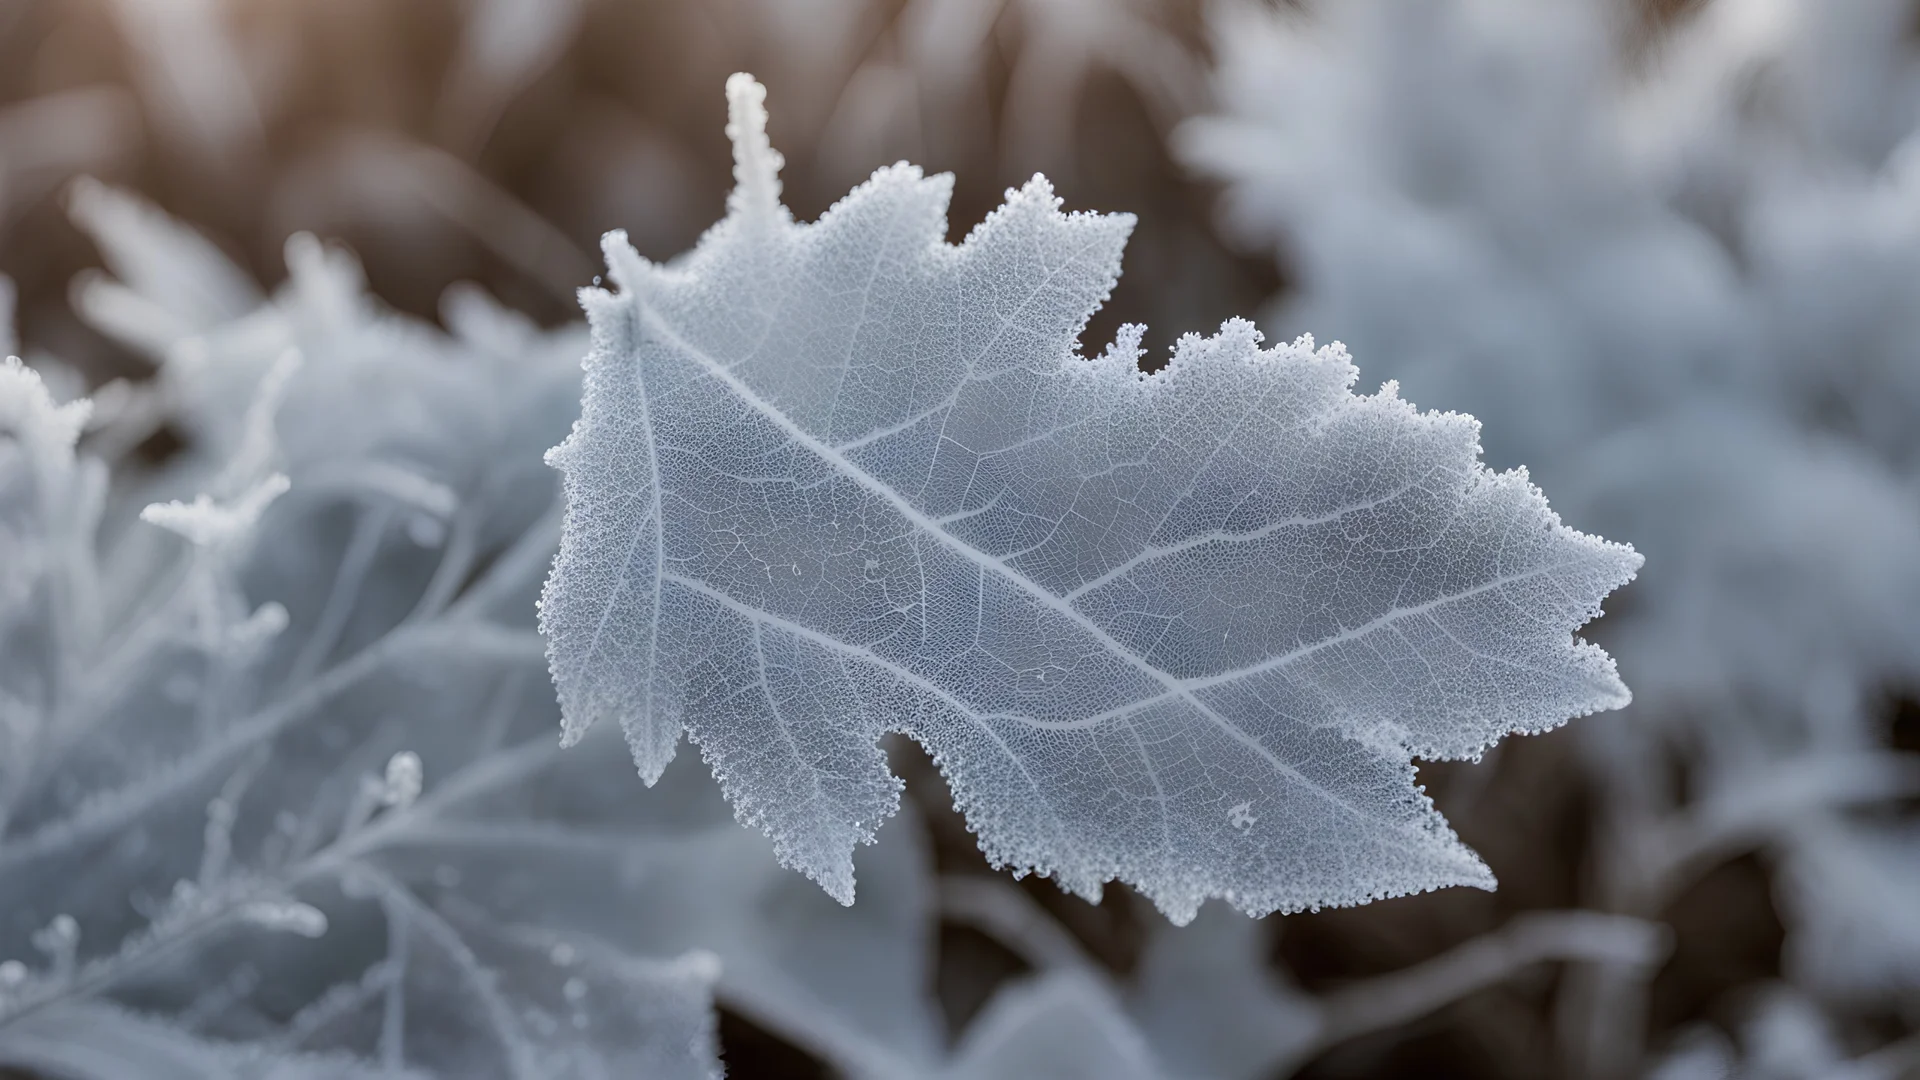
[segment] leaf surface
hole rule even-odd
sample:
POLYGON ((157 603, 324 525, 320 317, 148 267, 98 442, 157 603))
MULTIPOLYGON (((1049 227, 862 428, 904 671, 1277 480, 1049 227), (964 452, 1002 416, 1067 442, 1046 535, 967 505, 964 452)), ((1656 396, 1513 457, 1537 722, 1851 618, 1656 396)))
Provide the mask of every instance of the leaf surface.
POLYGON ((990 858, 1095 898, 1104 880, 1126 879, 1182 923, 1210 896, 1259 914, 1492 880, 1415 786, 1410 757, 1470 757, 1509 732, 1534 732, 1629 699, 1609 657, 1571 635, 1640 564, 1632 550, 1564 528, 1522 473, 1493 474, 1478 462, 1478 426, 1469 416, 1417 412, 1388 386, 1370 397, 1350 393, 1357 373, 1340 345, 1262 347, 1252 324, 1233 319, 1214 338, 1182 338, 1166 371, 1143 378, 1135 326, 1096 360, 1077 354, 1077 334, 1116 282, 1130 216, 1062 213, 1047 181, 1036 176, 957 247, 943 242, 951 180, 902 165, 882 169, 814 224, 796 223, 782 205, 759 84, 742 75, 729 83, 737 184, 727 216, 683 262, 652 265, 613 232, 604 245, 617 291, 584 292, 593 332, 581 421, 549 460, 564 472, 568 519, 540 616, 569 741, 602 718, 622 724, 644 779, 657 779, 685 729, 701 748, 742 819, 767 831, 780 857, 850 903, 853 852, 897 806, 899 788, 875 740, 903 730, 932 752, 990 858))

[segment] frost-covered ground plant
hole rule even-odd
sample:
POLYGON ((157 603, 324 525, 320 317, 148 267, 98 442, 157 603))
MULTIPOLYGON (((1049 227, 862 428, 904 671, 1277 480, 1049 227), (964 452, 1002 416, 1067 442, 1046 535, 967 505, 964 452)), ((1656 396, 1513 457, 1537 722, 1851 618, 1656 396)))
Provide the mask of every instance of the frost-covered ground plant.
POLYGON ((56 406, 33 371, 6 369, 8 630, 9 828, 0 846, 8 963, 0 1019, 0 1061, 55 1077, 323 1075, 566 1076, 715 1074, 710 989, 724 964, 723 997, 764 1026, 868 1076, 912 1075, 934 1057, 934 1024, 924 992, 928 919, 923 851, 907 824, 864 866, 870 892, 852 914, 784 871, 695 774, 683 770, 642 806, 618 743, 561 755, 532 605, 559 533, 552 475, 539 458, 576 412, 581 329, 543 333, 471 291, 448 296, 450 336, 377 308, 347 255, 298 236, 289 245, 290 283, 269 301, 197 236, 122 195, 85 185, 74 193, 74 215, 96 235, 117 278, 82 281, 80 306, 162 363, 145 388, 104 388, 89 446, 120 448, 167 416, 195 447, 165 476, 144 481, 129 467, 98 531, 104 469, 73 453, 85 403, 56 406), (204 504, 159 504, 134 522, 130 511, 173 488, 214 493, 204 504), (197 542, 167 549, 159 523, 197 542))
POLYGON ((1489 880, 1412 783, 1408 755, 1459 755, 1626 699, 1606 655, 1571 636, 1639 558, 1561 525, 1523 474, 1486 471, 1469 417, 1418 413, 1390 390, 1355 398, 1344 351, 1259 347, 1248 323, 1182 342, 1168 372, 1139 376, 1136 329, 1095 361, 1075 355, 1076 331, 1112 285, 1128 218, 1064 214, 1038 179, 957 248, 942 242, 945 179, 885 169, 814 226, 783 211, 756 83, 732 84, 737 185, 729 216, 683 263, 653 267, 610 238, 617 293, 592 291, 586 411, 554 458, 568 478, 566 502, 540 456, 575 419, 583 328, 542 331, 472 289, 447 295, 441 331, 374 303, 351 256, 299 234, 286 244, 287 284, 267 295, 210 243, 126 194, 85 183, 71 204, 111 271, 75 283, 79 311, 156 362, 153 378, 64 402, 34 367, 0 367, 0 1063, 44 1076, 714 1076, 713 997, 850 1076, 1262 1076, 1355 1033, 1402 1022, 1540 959, 1578 957, 1645 966, 1660 940, 1639 921, 1578 913, 1540 916, 1406 972, 1315 999, 1267 972, 1251 920, 1215 905, 1189 930, 1162 925, 1140 970, 1124 979, 1091 963, 1026 894, 1000 879, 934 880, 913 815, 903 814, 875 738, 900 729, 929 745, 994 859, 1089 894, 1124 876, 1184 923, 1213 895, 1256 913, 1489 880), (935 909, 991 933, 1034 966, 946 1046, 927 990, 935 909), (187 446, 155 472, 129 450, 164 425, 187 446), (684 726, 723 777, 669 758, 684 726), (534 598, 557 553, 538 635, 534 598))
MULTIPOLYGON (((1758 1014, 1807 1028, 1891 1015, 1909 1032, 1920 1017, 1920 955, 1910 913, 1920 909, 1913 830, 1888 816, 1920 778, 1912 758, 1888 753, 1878 702, 1920 685, 1920 115, 1920 66, 1909 3, 1713 0, 1636 48, 1618 7, 1595 0, 1431 0, 1414 4, 1328 1, 1280 11, 1239 3, 1217 8, 1219 113, 1184 128, 1179 145, 1195 165, 1229 182, 1224 220, 1247 241, 1274 245, 1299 283, 1275 312, 1280 325, 1338 336, 1421 399, 1483 416, 1496 462, 1525 461, 1575 519, 1632 540, 1650 559, 1643 587, 1606 633, 1638 695, 1624 720, 1583 731, 1603 802, 1590 904, 1651 917, 1708 867, 1759 846, 1776 865, 1776 900, 1789 929, 1783 987, 1758 1014)), ((1568 1068, 1616 1076, 1638 1067, 1644 975, 1594 970, 1560 1000, 1568 1068)), ((1885 1038, 1875 1020, 1807 1040, 1770 1037, 1773 1021, 1756 1021, 1735 1046, 1691 1045, 1688 1076, 1743 1064, 1756 1075, 1824 1075, 1885 1038)), ((1912 1041, 1861 1075, 1890 1075, 1912 1041)))
POLYGON ((90 403, 56 404, 37 374, 12 360, 0 374, 0 502, 5 514, 5 835, 1 838, 0 1061, 51 1076, 595 1075, 613 1071, 713 1075, 710 956, 644 960, 542 926, 497 918, 447 892, 457 871, 406 853, 536 774, 551 740, 529 737, 547 700, 526 608, 551 542, 550 485, 527 459, 572 412, 574 334, 548 339, 470 296, 449 313, 464 342, 382 313, 366 301, 352 261, 301 236, 289 244, 290 284, 265 300, 200 240, 119 194, 91 187, 76 193, 76 215, 97 233, 121 282, 87 285, 98 308, 141 328, 165 365, 148 393, 162 400, 127 417, 166 412, 190 432, 195 450, 166 476, 113 491, 102 463, 75 452, 90 403), (147 500, 170 487, 198 492, 191 502, 147 500))

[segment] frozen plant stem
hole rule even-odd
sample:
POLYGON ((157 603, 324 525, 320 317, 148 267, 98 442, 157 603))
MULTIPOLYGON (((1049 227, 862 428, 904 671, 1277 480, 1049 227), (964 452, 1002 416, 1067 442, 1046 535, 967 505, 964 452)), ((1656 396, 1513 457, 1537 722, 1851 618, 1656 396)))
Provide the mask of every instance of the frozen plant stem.
POLYGON ((493 754, 436 786, 416 802, 338 836, 331 844, 269 878, 249 877, 232 879, 211 890, 193 892, 186 918, 168 919, 165 914, 148 932, 131 940, 111 956, 82 965, 66 980, 57 980, 40 993, 20 996, 0 1019, 4 1023, 59 1002, 94 995, 193 943, 206 933, 242 916, 249 904, 279 898, 314 877, 377 873, 362 858, 430 823, 436 815, 465 800, 509 787, 554 761, 559 751, 550 738, 536 738, 509 751, 493 754))
POLYGON ((293 687, 304 684, 330 655, 358 598, 367 573, 387 532, 392 512, 391 507, 381 506, 360 511, 347 548, 311 635, 303 647, 288 680, 293 687))
POLYGON ((846 905, 855 899, 852 852, 896 809, 899 784, 874 746, 885 732, 905 732, 933 754, 993 864, 1042 873, 1088 899, 1107 881, 1127 881, 1182 925, 1212 896, 1257 915, 1493 881, 1410 781, 1410 757, 1453 758, 1629 700, 1610 658, 1573 634, 1642 562, 1632 550, 1567 528, 1523 474, 1488 470, 1470 417, 1417 411, 1390 385, 1360 396, 1350 356, 1306 337, 1270 347, 1245 319, 1180 339, 1164 372, 1139 372, 1137 327, 1093 358, 1077 336, 1116 284, 1131 216, 1067 212, 1043 176, 1029 181, 955 247, 944 240, 951 181, 902 165, 880 170, 815 223, 798 223, 782 204, 761 86, 742 74, 727 83, 736 180, 727 215, 683 261, 656 266, 615 232, 604 238, 612 288, 582 293, 593 332, 579 422, 547 460, 562 472, 568 518, 540 611, 568 742, 600 722, 621 723, 643 781, 656 781, 688 735, 741 815, 771 836, 777 855, 846 905), (1317 597, 1323 579, 1371 583, 1317 597), (1299 617, 1299 590, 1316 593, 1311 618, 1299 617))
POLYGON ((946 875, 938 880, 940 912, 946 918, 974 926, 1000 941, 1037 970, 1066 969, 1106 978, 1105 972, 1088 958, 1076 939, 1015 883, 1002 877, 946 875))
POLYGON ((1319 1043, 1322 1048, 1356 1035, 1403 1024, 1484 987, 1495 984, 1532 965, 1549 960, 1601 962, 1636 971, 1645 971, 1663 959, 1669 946, 1662 927, 1631 917, 1576 911, 1519 915, 1502 927, 1410 969, 1375 978, 1322 998, 1319 1043))

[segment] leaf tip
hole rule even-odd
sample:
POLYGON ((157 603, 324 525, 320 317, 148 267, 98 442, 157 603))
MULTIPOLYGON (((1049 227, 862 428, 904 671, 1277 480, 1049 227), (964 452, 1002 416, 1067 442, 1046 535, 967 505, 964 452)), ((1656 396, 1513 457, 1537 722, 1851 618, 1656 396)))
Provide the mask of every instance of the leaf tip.
POLYGON ((1156 905, 1170 924, 1177 928, 1189 926, 1197 916, 1200 906, 1200 900, 1190 897, 1183 897, 1179 899, 1161 898, 1156 900, 1156 905))
POLYGON ((678 724, 664 730, 647 725, 644 719, 623 718, 622 725, 631 756, 643 784, 650 788, 656 784, 677 755, 680 731, 678 724))
POLYGON ((855 902, 855 883, 850 862, 845 868, 834 872, 815 875, 810 874, 833 899, 843 907, 853 907, 855 902))

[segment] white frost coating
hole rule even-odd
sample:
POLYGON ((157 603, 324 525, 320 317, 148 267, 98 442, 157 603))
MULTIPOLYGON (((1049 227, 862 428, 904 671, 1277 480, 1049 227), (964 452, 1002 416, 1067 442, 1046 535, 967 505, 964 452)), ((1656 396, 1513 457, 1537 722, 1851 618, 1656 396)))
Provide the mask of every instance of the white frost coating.
POLYGON ((733 146, 735 188, 728 199, 729 216, 755 223, 748 228, 766 228, 761 222, 790 223, 791 216, 779 201, 782 187, 777 174, 784 164, 784 157, 773 149, 766 132, 765 88, 750 75, 736 72, 727 82, 726 90, 729 106, 729 120, 725 131, 733 146))
POLYGON ((247 921, 270 930, 289 933, 311 939, 324 936, 329 926, 326 914, 311 905, 297 901, 255 901, 242 908, 240 914, 247 921))
POLYGON ((141 519, 179 534, 198 546, 205 547, 227 543, 246 536, 265 508, 288 489, 290 480, 283 474, 275 473, 270 475, 230 502, 216 502, 211 495, 202 492, 191 504, 177 500, 150 504, 141 510, 141 519))
POLYGON ((1523 474, 1485 470, 1472 417, 1418 412, 1393 392, 1354 397, 1355 370, 1340 345, 1262 348, 1252 324, 1233 319, 1214 338, 1183 337, 1166 372, 1137 374, 1137 329, 1093 361, 1076 354, 1076 334, 1114 285, 1131 216, 1062 213, 1047 181, 1036 176, 956 248, 943 242, 950 181, 903 164, 881 170, 813 225, 797 223, 781 208, 759 85, 738 75, 729 84, 738 186, 727 216, 682 263, 652 265, 613 232, 604 243, 616 292, 583 292, 593 331, 581 420, 548 460, 565 473, 567 525, 540 614, 569 744, 599 719, 618 720, 648 783, 660 776, 684 728, 701 748, 743 820, 765 829, 781 858, 850 903, 853 852, 897 806, 899 788, 875 741, 898 729, 930 748, 994 862, 1047 875, 1090 899, 1114 877, 1135 884, 1179 923, 1214 895, 1254 914, 1492 881, 1416 787, 1409 757, 1471 757, 1507 733, 1534 732, 1629 699, 1607 655, 1571 635, 1641 563, 1633 550, 1564 528, 1523 474))
POLYGON ((0 357, 0 433, 21 441, 33 460, 48 462, 71 462, 75 445, 91 414, 91 402, 83 398, 63 405, 56 404, 38 372, 24 365, 16 356, 0 357))

